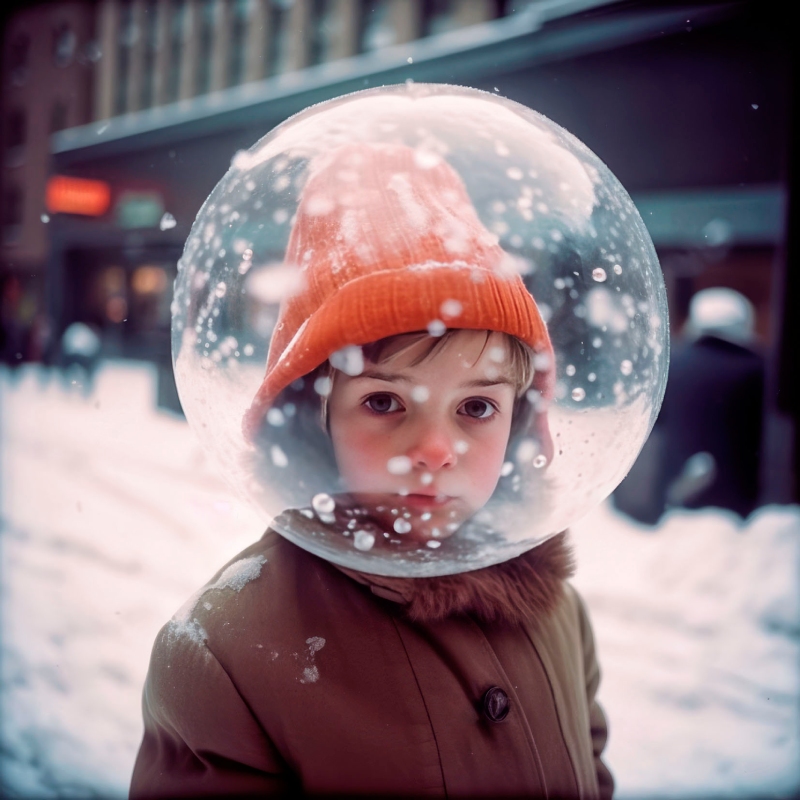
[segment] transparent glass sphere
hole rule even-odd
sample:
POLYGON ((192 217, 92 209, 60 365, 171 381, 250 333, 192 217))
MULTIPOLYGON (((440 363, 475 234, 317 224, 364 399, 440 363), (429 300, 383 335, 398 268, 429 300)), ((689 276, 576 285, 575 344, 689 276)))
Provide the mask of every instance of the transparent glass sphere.
POLYGON ((411 577, 450 574, 481 568, 515 557, 568 527, 611 493, 633 464, 655 420, 664 393, 668 362, 668 318, 664 284, 652 241, 630 197, 607 167, 571 134, 536 112, 496 95, 445 85, 410 84, 363 91, 318 105, 295 115, 236 157, 196 217, 180 262, 173 306, 173 355, 179 394, 189 422, 232 486, 263 510, 266 522, 297 545, 339 565, 374 574, 411 577))

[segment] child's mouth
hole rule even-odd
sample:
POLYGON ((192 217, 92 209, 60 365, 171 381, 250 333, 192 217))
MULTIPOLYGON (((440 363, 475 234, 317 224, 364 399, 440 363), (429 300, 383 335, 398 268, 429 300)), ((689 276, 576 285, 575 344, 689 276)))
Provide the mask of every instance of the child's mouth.
POLYGON ((441 508, 453 499, 445 494, 409 494, 401 497, 400 501, 402 505, 415 510, 425 510, 441 508))

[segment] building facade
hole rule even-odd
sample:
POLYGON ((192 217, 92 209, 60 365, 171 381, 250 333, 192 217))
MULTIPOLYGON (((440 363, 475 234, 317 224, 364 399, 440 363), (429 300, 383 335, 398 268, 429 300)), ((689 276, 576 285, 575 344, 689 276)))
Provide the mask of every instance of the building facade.
MULTIPOLYGON (((353 90, 408 80, 454 83, 497 92, 541 112, 573 132, 607 163, 635 199, 657 247, 668 287, 672 330, 680 333, 693 293, 709 286, 731 286, 755 304, 757 331, 769 364, 767 472, 776 499, 796 496, 797 395, 792 389, 797 289, 790 257, 793 207, 791 49, 782 19, 751 2, 678 6, 670 2, 607 2, 597 0, 105 0, 93 5, 75 5, 83 13, 74 72, 83 82, 81 108, 87 123, 52 135, 49 171, 42 169, 29 218, 41 261, 29 271, 38 276, 37 302, 49 319, 55 341, 70 321, 86 321, 102 331, 105 354, 157 360, 169 384, 169 296, 179 254, 198 209, 237 153, 301 108, 353 90), (47 208, 46 177, 69 180, 56 203, 47 208)), ((19 272, 24 234, 2 256, 19 272)), ((6 54, 15 53, 6 34, 6 54)))
MULTIPOLYGON (((117 209, 118 195, 105 205, 99 198, 107 188, 63 182, 49 189, 51 137, 61 130, 149 112, 267 80, 493 19, 523 9, 528 3, 489 0, 72 0, 28 6, 7 15, 3 39, 2 146, 2 233, 0 239, 0 288, 3 298, 3 360, 11 363, 40 358, 54 349, 65 320, 51 317, 46 298, 46 272, 51 238, 47 226, 55 214, 101 219, 113 213, 124 228, 145 228, 160 220, 161 199, 151 185, 129 185, 122 212, 117 209)), ((122 305, 111 305, 118 317, 122 305)))

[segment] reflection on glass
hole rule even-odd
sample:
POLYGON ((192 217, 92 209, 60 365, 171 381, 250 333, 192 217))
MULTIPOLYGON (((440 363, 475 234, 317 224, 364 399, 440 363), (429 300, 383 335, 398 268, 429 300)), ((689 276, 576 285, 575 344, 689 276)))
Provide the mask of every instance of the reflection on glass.
POLYGON ((361 92, 308 109, 236 157, 195 222, 180 262, 172 321, 176 378, 187 417, 233 484, 274 520, 273 526, 288 539, 338 564, 381 575, 442 575, 486 566, 518 555, 566 528, 610 493, 629 469, 656 416, 667 373, 667 322, 664 286, 652 242, 629 196, 598 158, 556 124, 509 100, 468 89, 414 84, 361 92))

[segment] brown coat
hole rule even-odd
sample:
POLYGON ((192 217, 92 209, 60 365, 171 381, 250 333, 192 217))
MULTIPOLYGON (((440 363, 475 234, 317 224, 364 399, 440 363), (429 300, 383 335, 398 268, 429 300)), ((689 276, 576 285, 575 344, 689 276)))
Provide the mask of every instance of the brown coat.
POLYGON ((347 573, 270 532, 240 555, 163 628, 155 644, 144 694, 145 734, 132 777, 131 798, 215 795, 239 796, 294 793, 387 796, 447 796, 610 797, 614 782, 599 758, 607 737, 604 717, 594 698, 599 678, 591 629, 581 600, 564 579, 571 566, 563 535, 506 564, 451 578, 401 581, 347 573))

